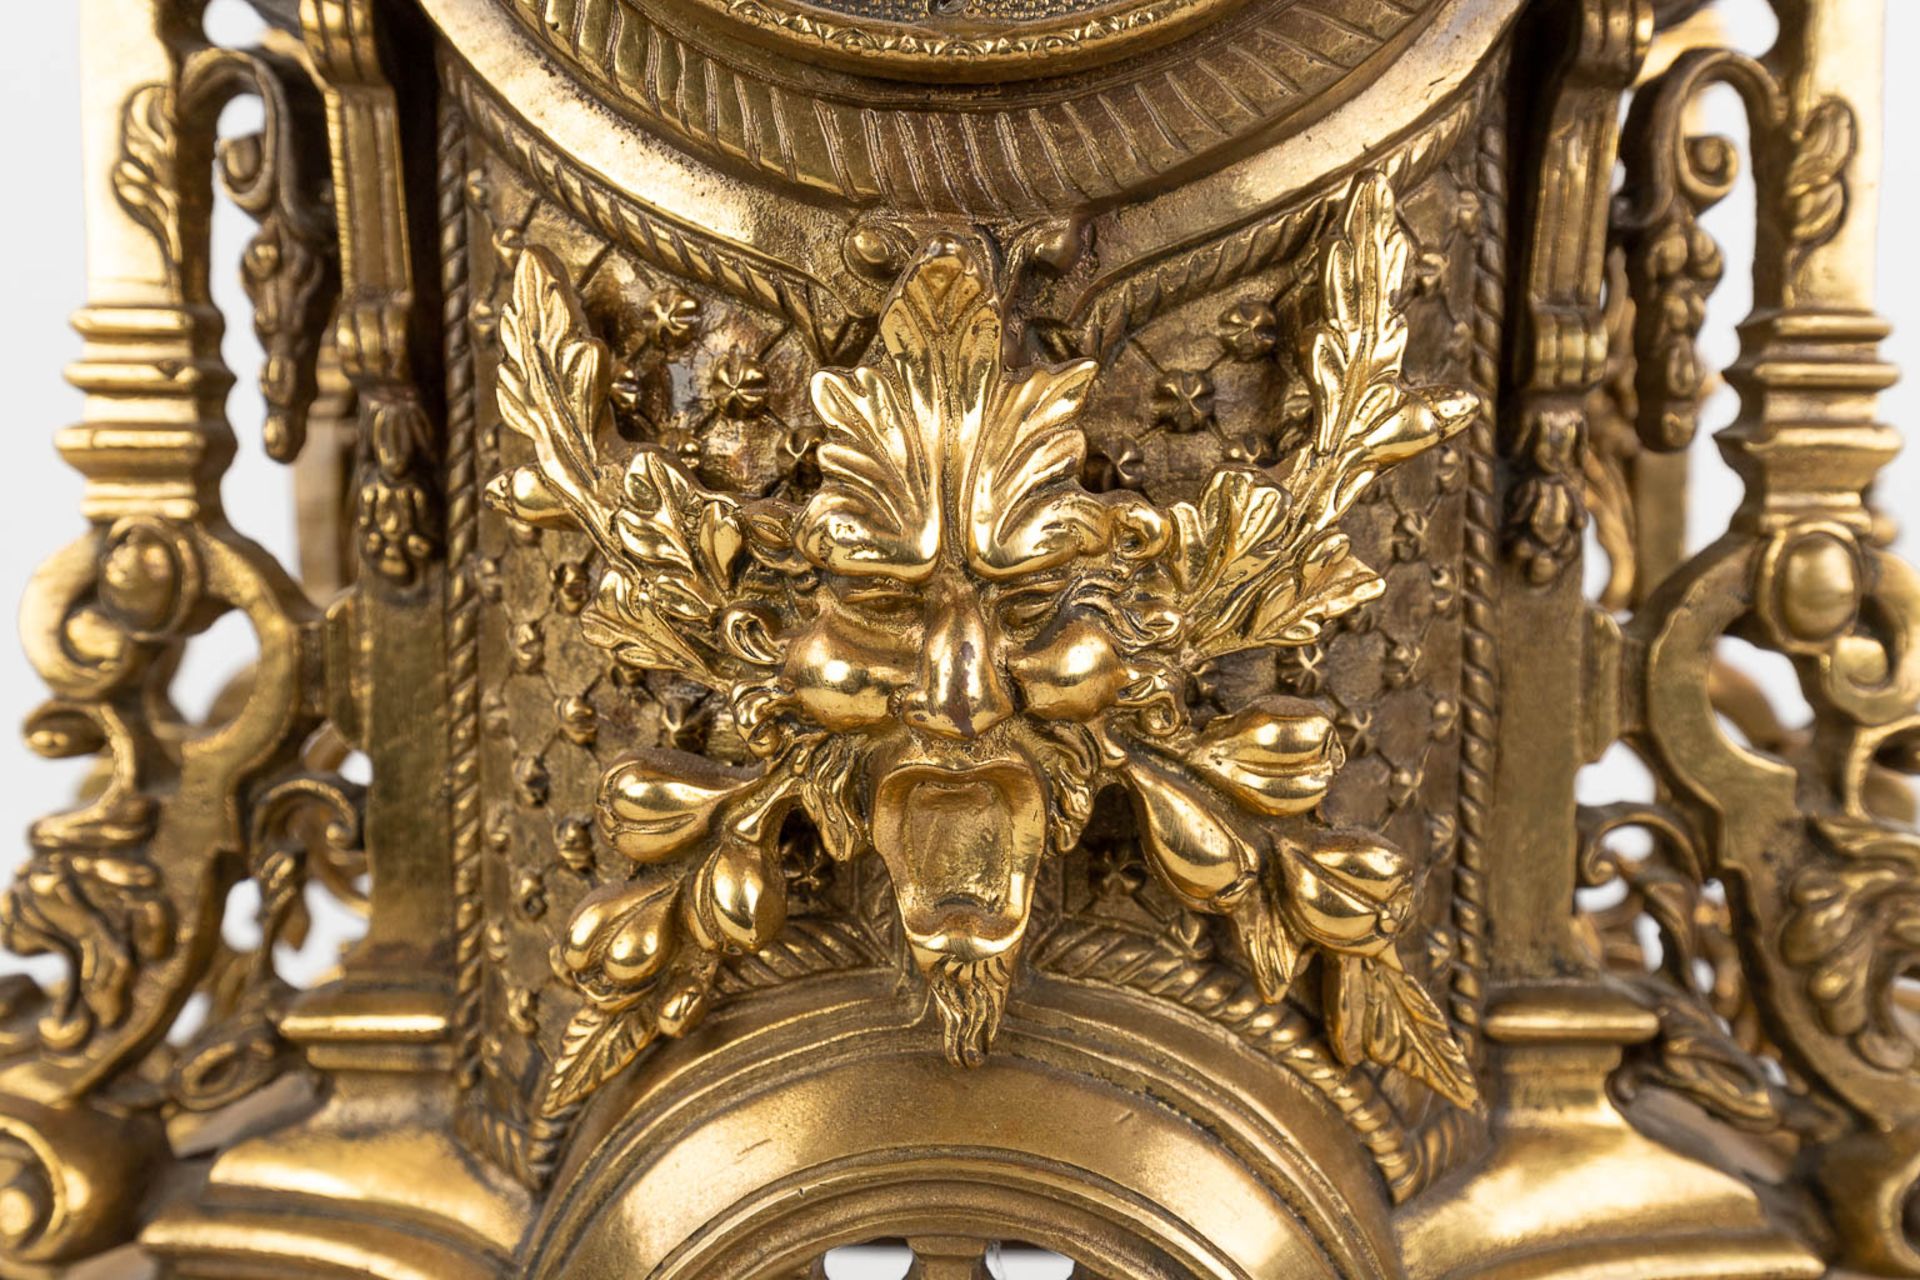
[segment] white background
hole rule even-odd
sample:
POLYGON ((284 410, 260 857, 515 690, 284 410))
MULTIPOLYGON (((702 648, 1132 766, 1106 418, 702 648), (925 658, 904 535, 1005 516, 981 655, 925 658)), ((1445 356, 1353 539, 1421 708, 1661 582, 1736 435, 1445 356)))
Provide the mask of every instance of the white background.
MULTIPOLYGON (((52 431, 77 419, 79 397, 60 377, 80 347, 65 318, 83 302, 76 12, 69 3, 9 4, 0 55, 0 153, 13 195, 0 204, 0 243, 8 247, 0 314, 7 388, 5 486, 0 502, 7 536, 0 544, 0 600, 18 600, 36 563, 83 530, 77 511, 80 482, 51 449, 52 431)), ((1920 122, 1920 7, 1916 0, 1888 0, 1887 48, 1888 78, 1886 168, 1882 193, 1882 310, 1896 325, 1886 356, 1907 369, 1920 371, 1920 173, 1913 141, 1920 122)), ((220 282, 230 323, 226 357, 241 379, 230 406, 242 453, 223 489, 233 524, 292 562, 292 516, 285 474, 264 459, 258 445, 260 410, 252 384, 259 360, 233 267, 248 230, 245 219, 228 208, 215 229, 220 282)), ((0 882, 24 846, 24 827, 69 796, 83 766, 40 761, 25 749, 12 727, 39 702, 42 688, 11 637, 0 636, 0 830, 13 849, 0 851, 0 882)), ((1731 266, 1716 297, 1707 337, 1709 354, 1723 366, 1737 353, 1732 328, 1749 303, 1744 268, 1752 236, 1750 187, 1743 187, 1710 217, 1731 266)), ((246 653, 244 629, 233 618, 194 645, 176 687, 183 710, 201 709, 246 653)), ((1690 516, 1696 544, 1718 532, 1738 495, 1737 485, 1709 445, 1697 452, 1695 508, 1690 516)), ((1909 451, 1888 472, 1880 490, 1881 505, 1904 524, 1920 522, 1912 509, 1920 480, 1920 455, 1909 451)), ((1774 21, 1762 0, 1724 0, 1738 45, 1758 53, 1770 40, 1774 21)), ((1582 780, 1585 799, 1613 799, 1642 788, 1629 763, 1611 760, 1582 780)), ((1883 399, 1883 420, 1920 432, 1920 383, 1909 381, 1883 399)), ((214 0, 209 22, 223 38, 243 35, 250 23, 238 0, 214 0)), ((1712 101, 1712 123, 1736 136, 1744 132, 1731 100, 1712 101)), ((1732 416, 1731 394, 1723 391, 1713 404, 1709 424, 1719 426, 1732 416)), ((1920 538, 1904 533, 1900 544, 1909 557, 1920 553, 1920 538)), ((246 126, 244 105, 228 124, 246 126)), ((0 955, 0 971, 18 963, 0 955)))

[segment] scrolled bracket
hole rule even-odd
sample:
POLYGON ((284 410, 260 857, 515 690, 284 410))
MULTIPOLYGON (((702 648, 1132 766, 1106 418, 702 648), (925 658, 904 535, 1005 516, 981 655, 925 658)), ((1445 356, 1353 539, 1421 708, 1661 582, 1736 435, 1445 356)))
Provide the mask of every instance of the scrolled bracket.
POLYGON ((48 682, 67 697, 41 711, 28 726, 35 748, 48 755, 103 751, 111 763, 106 784, 88 806, 35 824, 33 859, 0 905, 10 945, 29 952, 52 950, 68 956, 75 971, 62 1005, 42 1033, 49 1053, 29 1070, 67 1096, 79 1097, 103 1082, 163 1033, 207 962, 224 883, 248 839, 241 815, 245 788, 259 772, 279 763, 315 725, 316 637, 305 600, 273 561, 253 547, 190 525, 130 519, 122 521, 49 566, 35 586, 43 601, 66 600, 66 608, 30 611, 27 644, 48 682), (237 714, 213 727, 158 726, 147 713, 173 648, 231 608, 245 614, 260 646, 255 679, 237 714))
POLYGON ((225 522, 218 487, 234 445, 220 402, 232 380, 218 357, 220 322, 209 301, 210 216, 218 167, 240 205, 264 223, 246 271, 269 350, 267 393, 284 431, 275 452, 291 456, 307 398, 334 262, 331 230, 312 204, 322 176, 310 165, 310 99, 297 58, 210 48, 197 31, 198 7, 157 4, 87 7, 85 22, 121 24, 87 77, 104 98, 121 91, 120 130, 87 154, 109 178, 89 218, 95 301, 75 319, 87 349, 69 377, 88 394, 85 421, 60 435, 61 451, 87 478, 88 533, 45 563, 19 612, 24 646, 54 697, 27 721, 28 744, 45 757, 99 756, 95 782, 76 807, 33 824, 28 860, 0 900, 0 931, 14 950, 60 957, 69 976, 52 994, 29 993, 7 1003, 0 1078, 0 1267, 47 1266, 99 1251, 124 1240, 150 1182, 164 1175, 170 1157, 161 1124, 167 1051, 155 1051, 214 968, 227 892, 250 870, 257 793, 293 764, 322 719, 319 617, 284 567, 225 522), (185 648, 227 613, 246 620, 257 651, 252 671, 206 724, 184 722, 168 693, 185 648), (245 92, 266 102, 265 133, 221 151, 216 139, 220 109, 245 92), (153 29, 145 42, 120 29, 145 20, 153 29))
POLYGON ((1689 118, 1700 94, 1713 85, 1731 85, 1741 94, 1754 129, 1765 134, 1785 116, 1785 102, 1771 74, 1759 62, 1725 49, 1687 51, 1673 66, 1635 94, 1621 142, 1627 181, 1612 216, 1612 233, 1622 248, 1634 317, 1632 343, 1638 410, 1635 426, 1644 448, 1662 452, 1680 450, 1691 442, 1711 379, 1696 347, 1708 300, 1725 270, 1719 247, 1699 219, 1732 191, 1739 164, 1737 149, 1727 137, 1690 135, 1689 118))
POLYGON ((254 309, 254 330, 264 353, 258 386, 266 407, 264 435, 267 454, 279 462, 295 461, 304 446, 308 413, 318 393, 317 367, 328 320, 340 292, 340 261, 332 210, 325 197, 326 169, 306 145, 325 131, 317 92, 305 68, 285 52, 209 48, 191 55, 183 68, 181 94, 194 118, 215 121, 222 106, 238 94, 252 94, 263 106, 263 123, 258 133, 220 143, 216 152, 219 176, 229 196, 258 226, 241 259, 241 280, 254 309))
POLYGON ((1867 805, 1866 780, 1875 745, 1901 729, 1920 690, 1920 654, 1909 642, 1920 615, 1913 571, 1882 553, 1863 554, 1826 526, 1758 545, 1726 539, 1661 589, 1630 628, 1642 661, 1636 677, 1643 720, 1636 736, 1684 811, 1693 814, 1708 838, 1705 872, 1738 884, 1753 967, 1767 975, 1768 1007, 1781 1024, 1780 1043, 1851 1105, 1882 1122, 1895 1121, 1917 1101, 1906 1072, 1912 1058, 1867 1032, 1875 1048, 1864 1054, 1852 1040, 1893 997, 1890 984, 1901 968, 1882 955, 1898 936, 1869 926, 1888 906, 1865 899, 1920 887, 1893 829, 1882 830, 1867 805), (1714 643, 1733 632, 1797 653, 1822 750, 1797 761, 1763 754, 1727 736, 1706 690, 1714 643), (1858 610, 1869 607, 1889 621, 1894 634, 1874 640, 1852 626, 1858 610), (1849 586, 1839 565, 1857 563, 1874 576, 1849 586))
POLYGON ((249 787, 281 764, 316 725, 317 633, 304 598, 270 557, 228 532, 157 518, 128 517, 96 532, 53 559, 36 580, 23 619, 29 651, 57 696, 29 720, 29 742, 43 756, 103 755, 103 784, 83 807, 35 823, 30 857, 0 901, 0 929, 12 950, 62 956, 70 973, 65 985, 40 1008, 37 1034, 24 1052, 0 1062, 0 1132, 14 1134, 33 1158, 21 1160, 22 1203, 45 1208, 17 1241, 0 1241, 0 1249, 22 1259, 66 1257, 108 1241, 139 1196, 139 1183, 158 1165, 157 1124, 147 1108, 99 1104, 160 1040, 209 970, 227 889, 243 868, 249 787), (157 717, 179 647, 229 609, 246 615, 260 648, 253 683, 230 719, 200 728, 157 717))
POLYGON ((306 48, 325 99, 328 139, 338 180, 334 186, 335 213, 347 251, 335 340, 342 371, 361 396, 361 453, 355 511, 361 558, 378 580, 398 589, 415 584, 441 544, 440 518, 431 477, 436 430, 415 374, 425 342, 416 332, 416 280, 403 184, 399 181, 401 146, 400 101, 382 71, 375 14, 369 0, 303 0, 300 20, 306 48))
POLYGON ((123 111, 120 155, 113 171, 112 188, 125 213, 155 239, 169 283, 190 306, 209 305, 209 244, 191 229, 208 226, 216 179, 258 226, 241 259, 241 281, 253 306, 253 325, 265 355, 258 384, 266 405, 265 444, 270 458, 291 463, 304 445, 307 414, 318 393, 317 366, 328 319, 339 295, 339 255, 331 211, 325 199, 326 168, 315 164, 310 144, 324 129, 313 81, 299 60, 280 47, 243 50, 194 44, 183 50, 175 79, 143 85, 130 96, 123 111), (235 140, 216 140, 219 117, 228 103, 252 95, 264 108, 260 131, 235 140))
MULTIPOLYGON (((1873 769, 1906 760, 1899 747, 1916 733, 1913 707, 1920 698, 1920 576, 1892 556, 1861 544, 1839 525, 1813 523, 1756 542, 1730 534, 1657 591, 1630 628, 1641 722, 1632 734, 1674 800, 1704 834, 1702 873, 1728 884, 1744 965, 1768 1039, 1790 1065, 1855 1115, 1868 1136, 1905 1131, 1920 1109, 1912 1075, 1920 1050, 1896 1005, 1898 981, 1920 960, 1920 839, 1876 806, 1870 783, 1873 769), (1728 736, 1707 691, 1715 643, 1732 633, 1793 656, 1816 717, 1810 733, 1785 757, 1763 753, 1728 736)), ((1883 1219, 1859 1247, 1884 1251, 1905 1238, 1897 1217, 1883 1219)))
POLYGON ((1555 33, 1570 51, 1547 91, 1537 186, 1529 195, 1532 232, 1524 247, 1520 367, 1522 393, 1507 418, 1503 449, 1516 463, 1517 478, 1509 493, 1505 537, 1509 556, 1534 587, 1550 587, 1578 557, 1587 519, 1581 481, 1587 447, 1586 397, 1606 374, 1607 348, 1605 298, 1608 203, 1619 140, 1618 107, 1646 55, 1655 25, 1652 0, 1604 0, 1556 11, 1570 30, 1555 33))
POLYGON ((1867 494, 1898 439, 1874 418, 1876 396, 1894 377, 1875 352, 1887 326, 1869 311, 1874 189, 1857 175, 1877 154, 1877 129, 1846 98, 1873 93, 1875 51, 1858 44, 1872 7, 1836 0, 1781 2, 1781 43, 1760 61, 1717 48, 1688 53, 1642 92, 1628 127, 1628 186, 1614 210, 1640 317, 1632 353, 1639 366, 1639 437, 1648 449, 1679 449, 1691 438, 1704 385, 1693 344, 1712 271, 1697 216, 1728 189, 1736 159, 1726 140, 1689 137, 1684 113, 1708 84, 1731 84, 1748 111, 1757 193, 1756 312, 1742 329, 1743 355, 1727 376, 1742 395, 1742 414, 1716 441, 1747 492, 1726 533, 1653 589, 1626 628, 1626 737, 1651 765, 1663 797, 1700 833, 1700 863, 1685 879, 1725 885, 1739 947, 1739 966, 1765 1045, 1810 1111, 1788 1124, 1833 1208, 1845 1262, 1890 1274, 1920 1274, 1904 1211, 1915 1187, 1912 1132, 1920 1121, 1919 1044, 1899 1003, 1903 978, 1920 960, 1920 842, 1888 781, 1912 768, 1920 667, 1920 576, 1879 544, 1867 494), (1779 725, 1747 695, 1728 703, 1729 677, 1716 650, 1730 636, 1790 659, 1813 719, 1804 728, 1779 725))
POLYGON ((1746 110, 1760 201, 1758 265, 1785 308, 1795 305, 1806 255, 1832 237, 1845 218, 1848 196, 1846 171, 1856 146, 1856 121, 1849 103, 1828 97, 1797 113, 1786 85, 1768 64, 1729 49, 1692 49, 1636 93, 1621 141, 1627 180, 1612 215, 1612 234, 1623 250, 1634 311, 1632 354, 1638 406, 1636 425, 1643 447, 1663 453, 1683 449, 1692 441, 1712 378, 1696 347, 1709 299, 1725 270, 1719 248, 1700 220, 1732 191, 1740 154, 1731 139, 1689 132, 1690 118, 1704 92, 1715 85, 1733 88, 1746 110))

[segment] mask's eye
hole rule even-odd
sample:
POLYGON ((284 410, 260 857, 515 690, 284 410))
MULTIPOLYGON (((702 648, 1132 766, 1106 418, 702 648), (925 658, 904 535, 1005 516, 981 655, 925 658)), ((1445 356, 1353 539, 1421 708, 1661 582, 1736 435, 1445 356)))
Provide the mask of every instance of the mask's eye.
POLYGON ((919 605, 918 597, 904 584, 888 580, 879 580, 843 585, 837 592, 839 599, 865 617, 878 621, 893 623, 902 622, 911 616, 919 605))
POLYGON ((1001 600, 1000 614, 1004 625, 1011 630, 1019 632, 1033 631, 1043 626, 1059 611, 1063 597, 1056 583, 1021 590, 1001 600))

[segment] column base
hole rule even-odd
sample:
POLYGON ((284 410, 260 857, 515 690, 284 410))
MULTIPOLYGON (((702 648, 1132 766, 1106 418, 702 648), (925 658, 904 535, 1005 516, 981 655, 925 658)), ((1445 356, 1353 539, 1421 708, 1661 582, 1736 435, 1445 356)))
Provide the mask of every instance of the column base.
POLYGON ((1397 1220, 1408 1276, 1430 1280, 1819 1280, 1828 1268, 1804 1243, 1773 1225, 1750 1185, 1643 1136, 1617 1109, 1606 1088, 1624 1046, 1648 1040, 1658 1031, 1655 1016, 1597 983, 1508 990, 1487 1012, 1486 1030, 1499 1078, 1494 1091, 1502 1100, 1489 1153, 1477 1167, 1406 1206, 1397 1220))
POLYGON ((530 1219, 527 1193, 461 1146, 452 1135, 452 1086, 397 1074, 339 1075, 327 1105, 296 1126, 240 1144, 217 1159, 200 1194, 165 1211, 143 1231, 139 1243, 182 1280, 335 1280, 379 1276, 394 1280, 485 1280, 513 1275, 512 1256, 530 1219))

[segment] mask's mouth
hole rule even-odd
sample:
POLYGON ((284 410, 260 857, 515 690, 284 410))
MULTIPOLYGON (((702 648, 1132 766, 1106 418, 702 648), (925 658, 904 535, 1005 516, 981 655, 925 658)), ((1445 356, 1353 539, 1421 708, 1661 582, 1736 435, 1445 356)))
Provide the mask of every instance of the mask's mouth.
POLYGON ((874 797, 873 842, 890 873, 905 930, 920 968, 930 971, 941 960, 971 962, 1002 955, 1018 945, 1029 918, 1034 878, 1046 844, 1046 790, 1037 769, 1021 757, 1005 757, 955 766, 922 760, 896 763, 878 778, 874 797))

